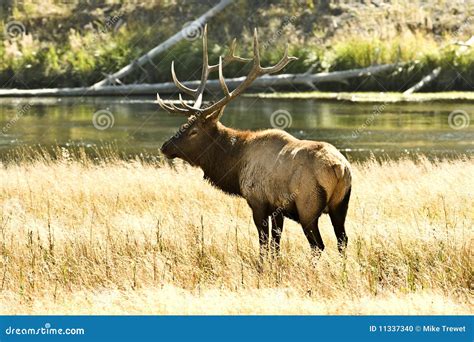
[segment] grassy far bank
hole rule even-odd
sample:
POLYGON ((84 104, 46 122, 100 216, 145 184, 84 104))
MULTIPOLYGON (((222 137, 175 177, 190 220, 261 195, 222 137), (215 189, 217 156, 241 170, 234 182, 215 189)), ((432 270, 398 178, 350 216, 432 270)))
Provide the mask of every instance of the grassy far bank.
MULTIPOLYGON (((467 3, 462 6, 446 1, 398 1, 394 4, 385 3, 379 6, 354 2, 347 4, 330 3, 330 7, 323 7, 320 1, 301 1, 291 0, 260 3, 239 0, 209 22, 210 59, 215 60, 224 53, 228 42, 234 37, 238 38, 240 54, 251 55, 251 34, 253 27, 258 27, 262 49, 262 64, 269 64, 278 61, 285 43, 289 42, 291 54, 300 58, 287 68, 285 72, 306 72, 312 65, 314 72, 343 70, 384 63, 409 62, 406 66, 393 73, 351 81, 345 84, 339 83, 321 85, 321 90, 342 91, 401 91, 415 83, 437 66, 442 66, 441 76, 426 90, 472 90, 474 82, 474 52, 472 48, 461 54, 455 42, 468 40, 474 30, 474 8, 467 3)), ((103 78, 103 73, 110 73, 127 64, 181 29, 184 24, 206 10, 198 1, 187 1, 184 6, 173 1, 157 2, 106 1, 100 4, 58 5, 52 1, 46 1, 41 7, 37 2, 25 0, 22 5, 14 5, 10 13, 2 12, 3 39, 0 49, 0 86, 5 87, 31 88, 46 87, 87 86, 103 78), (10 24, 17 21, 22 25, 18 36, 6 36, 10 24)), ((183 41, 145 67, 146 72, 135 73, 123 81, 161 82, 170 80, 169 62, 176 59, 178 76, 182 79, 196 79, 201 65, 201 39, 183 41)), ((244 75, 246 70, 236 65, 227 67, 225 73, 227 77, 244 75)))
POLYGON ((0 205, 2 209, 0 225, 0 313, 5 314, 184 314, 304 314, 472 314, 472 264, 473 220, 471 191, 474 166, 472 158, 431 162, 427 159, 354 163, 354 191, 348 217, 349 248, 345 259, 338 255, 333 231, 327 216, 321 219, 322 233, 327 249, 315 264, 300 226, 288 220, 283 235, 282 255, 280 259, 266 261, 259 273, 257 232, 251 221, 251 213, 244 200, 226 195, 203 180, 200 171, 178 163, 174 168, 160 163, 124 162, 111 155, 99 162, 93 162, 84 155, 72 155, 63 149, 60 158, 53 161, 47 155, 4 163, 0 168, 0 205))
POLYGON ((363 102, 386 102, 390 103, 399 102, 422 102, 427 101, 431 102, 436 101, 441 101, 445 102, 452 101, 464 101, 469 102, 474 101, 474 92, 447 92, 425 93, 414 93, 407 95, 396 92, 332 92, 310 91, 308 92, 290 92, 264 93, 244 94, 245 97, 253 97, 269 99, 281 99, 302 100, 309 99, 332 100, 340 101, 363 102))

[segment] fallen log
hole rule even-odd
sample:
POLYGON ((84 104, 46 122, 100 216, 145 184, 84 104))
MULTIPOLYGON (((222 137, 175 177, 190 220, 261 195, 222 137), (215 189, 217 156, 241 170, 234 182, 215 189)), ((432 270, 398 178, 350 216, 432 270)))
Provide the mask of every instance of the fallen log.
MULTIPOLYGON (((0 97, 25 96, 109 96, 148 95, 153 95, 159 92, 165 94, 170 94, 174 93, 178 90, 173 82, 164 82, 166 83, 148 84, 113 85, 69 88, 25 89, 0 89, 0 97)), ((275 86, 298 85, 312 85, 325 82, 343 82, 348 79, 359 77, 364 77, 390 71, 401 66, 400 63, 373 66, 366 68, 332 72, 327 72, 312 74, 308 73, 275 75, 265 76, 255 80, 253 84, 252 88, 267 88, 275 86)), ((206 87, 206 91, 220 91, 221 88, 219 80, 207 80, 206 87)), ((225 79, 229 88, 233 89, 245 79, 245 77, 225 79)), ((196 89, 201 81, 195 80, 192 81, 181 82, 188 87, 196 89)))
POLYGON ((205 13, 200 17, 169 38, 165 41, 131 63, 122 68, 118 71, 109 75, 104 79, 94 84, 93 87, 100 87, 106 85, 118 83, 119 79, 129 74, 138 68, 146 64, 156 56, 165 51, 187 37, 190 31, 202 30, 208 19, 220 12, 234 0, 221 0, 220 2, 205 13))
POLYGON ((403 92, 403 95, 409 95, 421 89, 428 84, 435 80, 439 75, 441 71, 441 67, 436 67, 432 72, 421 79, 420 81, 410 88, 403 92))
MULTIPOLYGON (((439 75, 441 71, 442 67, 437 67, 431 72, 420 80, 420 81, 410 88, 403 92, 403 95, 409 95, 421 89, 428 84, 435 80, 439 75)), ((462 43, 455 43, 461 47, 455 52, 459 55, 465 54, 474 43, 474 35, 470 39, 462 43)))

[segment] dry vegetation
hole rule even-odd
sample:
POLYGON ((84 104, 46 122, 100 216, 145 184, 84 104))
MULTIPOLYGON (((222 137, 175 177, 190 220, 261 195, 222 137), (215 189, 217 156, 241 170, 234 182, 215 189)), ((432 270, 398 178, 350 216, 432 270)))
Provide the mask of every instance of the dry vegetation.
POLYGON ((312 262, 308 245, 299 226, 291 221, 283 234, 281 259, 267 260, 259 273, 257 238, 250 211, 243 200, 227 196, 204 181, 199 170, 179 164, 175 167, 137 161, 124 162, 114 158, 94 163, 85 157, 72 157, 66 151, 55 162, 47 157, 0 164, 0 304, 0 314, 142 314, 252 314, 473 314, 473 272, 472 265, 474 164, 471 158, 433 163, 422 158, 417 163, 408 160, 382 162, 371 161, 354 165, 354 190, 348 218, 349 245, 347 258, 341 258, 336 251, 335 239, 328 217, 321 219, 322 232, 327 248, 319 260, 312 262))

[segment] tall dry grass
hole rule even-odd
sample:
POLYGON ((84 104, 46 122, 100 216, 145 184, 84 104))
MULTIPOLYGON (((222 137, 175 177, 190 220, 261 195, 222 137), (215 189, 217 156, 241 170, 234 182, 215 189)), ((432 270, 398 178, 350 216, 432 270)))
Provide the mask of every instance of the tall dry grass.
POLYGON ((258 266, 258 242, 250 211, 244 200, 226 195, 203 180, 200 171, 179 164, 175 167, 138 161, 121 161, 111 156, 105 161, 93 162, 85 156, 71 156, 65 151, 58 161, 45 157, 6 163, 0 166, 0 314, 165 313, 301 314, 305 313, 334 314, 473 314, 473 269, 472 265, 474 164, 472 158, 432 162, 425 159, 378 162, 374 160, 354 165, 354 184, 347 225, 349 245, 346 259, 338 255, 332 227, 326 215, 320 220, 326 249, 318 261, 313 260, 300 226, 288 220, 283 234, 281 259, 265 261, 262 271, 258 266))

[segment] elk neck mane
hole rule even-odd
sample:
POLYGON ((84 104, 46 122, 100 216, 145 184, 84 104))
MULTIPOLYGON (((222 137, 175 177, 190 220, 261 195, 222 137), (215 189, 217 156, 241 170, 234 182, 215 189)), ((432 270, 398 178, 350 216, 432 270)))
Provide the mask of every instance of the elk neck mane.
POLYGON ((216 128, 211 145, 207 149, 195 163, 204 171, 204 178, 210 181, 213 185, 230 194, 237 195, 241 195, 240 188, 240 173, 244 159, 245 151, 248 145, 248 141, 255 132, 238 130, 229 128, 218 122, 216 128))

